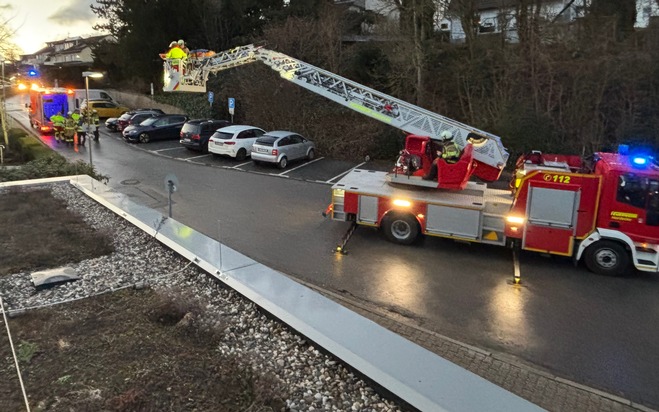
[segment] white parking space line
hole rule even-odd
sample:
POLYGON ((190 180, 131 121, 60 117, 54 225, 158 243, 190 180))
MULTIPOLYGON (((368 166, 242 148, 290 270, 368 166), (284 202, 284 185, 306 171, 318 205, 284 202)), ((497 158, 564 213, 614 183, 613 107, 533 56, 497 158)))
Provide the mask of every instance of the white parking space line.
POLYGON ((334 180, 339 178, 347 174, 353 170, 366 163, 367 162, 363 162, 346 171, 324 182, 325 183, 330 183, 334 180))
POLYGON ((180 147, 175 147, 173 148, 168 148, 153 150, 153 152, 159 152, 171 150, 180 150, 184 148, 180 147))
POLYGON ((237 169, 248 164, 252 163, 251 159, 250 161, 237 165, 236 165, 231 168, 237 169))
POLYGON ((188 161, 196 159, 208 157, 211 155, 209 154, 204 154, 206 155, 202 155, 191 157, 184 160, 188 161))
POLYGON ((324 158, 325 157, 320 157, 318 158, 313 160, 296 167, 288 170, 279 174, 280 175, 284 175, 290 172, 295 170, 309 165, 324 158))

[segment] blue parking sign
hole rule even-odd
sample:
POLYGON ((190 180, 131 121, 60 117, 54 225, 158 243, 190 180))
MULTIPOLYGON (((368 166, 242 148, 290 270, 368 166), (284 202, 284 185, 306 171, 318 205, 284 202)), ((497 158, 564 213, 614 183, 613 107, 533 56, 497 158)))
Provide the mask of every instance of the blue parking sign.
POLYGON ((235 107, 235 98, 228 98, 228 108, 230 109, 234 109, 235 107))
POLYGON ((214 100, 214 92, 210 91, 208 93, 208 99, 209 103, 211 103, 212 104, 214 100))

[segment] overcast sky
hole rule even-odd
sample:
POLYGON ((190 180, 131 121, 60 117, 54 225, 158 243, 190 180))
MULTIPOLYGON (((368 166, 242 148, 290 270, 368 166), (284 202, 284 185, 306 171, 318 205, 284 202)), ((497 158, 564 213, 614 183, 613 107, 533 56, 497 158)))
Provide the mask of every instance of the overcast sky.
POLYGON ((5 19, 10 19, 9 26, 16 30, 13 41, 27 54, 33 53, 44 47, 46 41, 60 40, 70 36, 81 36, 86 37, 101 34, 91 29, 97 20, 90 8, 90 4, 95 4, 95 0, 0 0, 0 9, 5 19))

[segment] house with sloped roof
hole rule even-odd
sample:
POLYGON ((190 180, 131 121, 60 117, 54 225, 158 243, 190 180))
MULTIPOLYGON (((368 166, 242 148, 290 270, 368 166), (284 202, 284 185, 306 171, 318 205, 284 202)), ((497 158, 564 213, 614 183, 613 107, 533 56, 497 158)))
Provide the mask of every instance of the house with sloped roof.
MULTIPOLYGON (((478 35, 502 35, 506 41, 513 42, 518 41, 516 15, 516 8, 519 4, 519 0, 474 0, 474 9, 477 18, 475 30, 478 35)), ((541 0, 540 15, 548 22, 568 24, 586 15, 586 0, 541 0)), ((439 27, 441 31, 449 33, 451 42, 464 42, 466 35, 459 16, 463 13, 462 7, 472 1, 458 0, 452 0, 449 5, 446 14, 441 20, 439 27)), ((659 4, 654 0, 636 0, 637 19, 635 25, 638 29, 648 27, 653 17, 659 16, 659 4)))
POLYGON ((21 64, 34 67, 47 66, 65 67, 74 66, 84 66, 93 63, 92 47, 102 41, 108 41, 113 37, 109 35, 100 35, 85 38, 81 37, 71 37, 60 40, 48 42, 44 48, 34 53, 21 56, 21 64))

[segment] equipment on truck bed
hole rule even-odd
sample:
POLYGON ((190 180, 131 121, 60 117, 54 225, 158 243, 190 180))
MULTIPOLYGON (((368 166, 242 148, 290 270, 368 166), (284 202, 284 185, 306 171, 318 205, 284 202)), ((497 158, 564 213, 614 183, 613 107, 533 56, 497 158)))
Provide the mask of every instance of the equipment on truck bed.
MULTIPOLYGON (((439 139, 442 132, 447 131, 451 133, 458 147, 465 148, 472 144, 473 167, 462 167, 462 173, 472 173, 484 181, 494 181, 498 179, 508 159, 509 155, 499 137, 395 98, 325 70, 319 68, 284 54, 253 45, 248 45, 217 53, 211 56, 193 57, 175 64, 167 59, 164 63, 164 91, 205 92, 209 74, 254 62, 260 61, 279 73, 281 77, 339 104, 404 131, 409 134, 430 139, 439 139)), ((421 179, 409 179, 397 183, 428 186, 428 182, 420 182, 421 179)), ((439 185, 435 182, 434 187, 444 188, 441 179, 439 185)))

